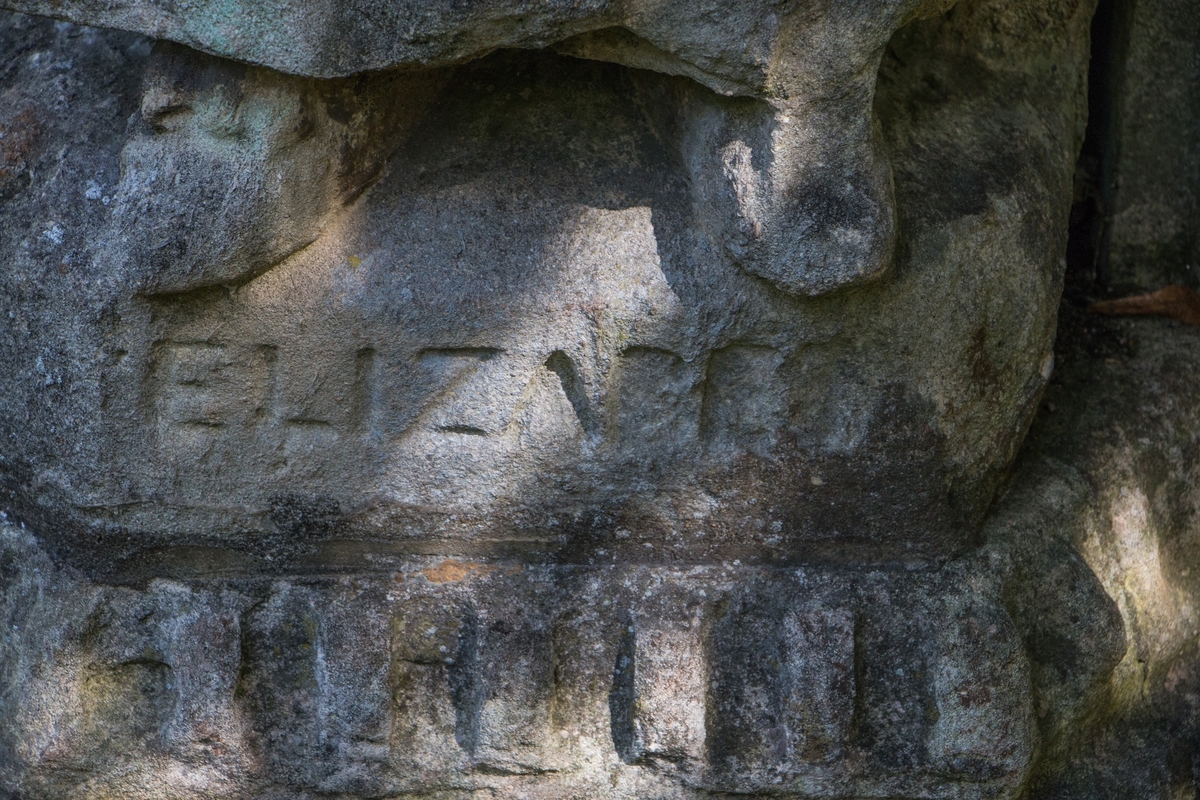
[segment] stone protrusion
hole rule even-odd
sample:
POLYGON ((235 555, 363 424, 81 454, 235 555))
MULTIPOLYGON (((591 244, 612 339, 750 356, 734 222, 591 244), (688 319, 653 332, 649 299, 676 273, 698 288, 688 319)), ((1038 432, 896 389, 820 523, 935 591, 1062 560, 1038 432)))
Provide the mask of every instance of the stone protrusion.
MULTIPOLYGON (((874 84, 848 90, 858 98, 852 112, 844 104, 847 95, 839 95, 837 104, 820 99, 797 98, 779 103, 696 97, 686 100, 679 124, 683 162, 687 165, 696 203, 710 233, 740 267, 790 294, 815 296, 878 279, 890 269, 896 236, 895 205, 891 171, 879 127, 871 109, 874 84)), ((863 64, 862 73, 874 77, 874 67, 863 64)))
POLYGON ((1032 757, 1033 719, 1025 693, 1029 673, 1014 629, 980 560, 950 564, 947 576, 899 571, 853 576, 823 569, 767 570, 747 567, 499 570, 458 561, 411 573, 343 578, 317 577, 259 585, 248 594, 218 594, 165 583, 106 595, 77 610, 88 651, 60 656, 71 668, 31 670, 33 684, 60 687, 59 740, 33 768, 47 786, 96 759, 110 759, 118 773, 127 757, 78 739, 92 730, 155 753, 168 764, 203 759, 223 781, 287 792, 339 792, 353 795, 498 789, 513 780, 554 791, 592 780, 596 773, 632 782, 656 781, 708 791, 787 791, 813 798, 861 795, 991 797, 1017 786, 1032 757), (570 604, 554 602, 561 587, 574 587, 570 604))
POLYGON ((559 754, 563 740, 554 726, 553 712, 559 686, 555 673, 555 654, 549 628, 537 609, 491 605, 489 617, 483 622, 477 668, 483 682, 477 747, 473 755, 479 767, 518 774, 537 774, 559 769, 561 765, 559 754))
POLYGON ((319 600, 313 593, 295 585, 280 584, 267 600, 244 613, 241 622, 241 660, 234 694, 249 729, 252 747, 269 780, 295 785, 313 784, 324 777, 329 747, 325 722, 329 696, 325 672, 319 600))
MULTIPOLYGON (((1189 482, 1141 483, 1133 466, 1089 533, 1089 561, 1056 559, 1053 547, 1000 546, 983 526, 1051 373, 1073 164, 1083 123, 1089 1, 958 0, 864 0, 260 0, 0 0, 99 28, 0 14, 0 424, 0 794, 28 798, 587 798, 690 800, 714 795, 1005 800, 1027 794, 1041 764, 1083 764, 1063 743, 1106 712, 1102 683, 1122 702, 1191 698, 1188 536, 1175 530, 1189 482)), ((1155 441, 1128 462, 1176 464, 1189 443, 1146 431, 1155 441)), ((1175 379, 1156 373, 1139 401, 1164 419, 1175 379)))
POLYGON ((414 783, 450 780, 454 773, 469 764, 471 752, 477 745, 481 696, 479 687, 477 622, 472 624, 467 611, 451 603, 445 605, 436 598, 416 598, 402 605, 393 618, 391 648, 392 656, 390 682, 392 697, 391 762, 403 772, 411 775, 414 783))
MULTIPOLYGON (((1012 9, 1015 29, 974 22, 937 1, 544 4, 390 5, 376 16, 371 0, 326 5, 328 26, 292 6, 195 3, 172 9, 123 0, 104 9, 63 1, 52 13, 152 31, 163 42, 128 53, 121 93, 86 108, 106 133, 90 145, 97 164, 59 205, 88 211, 67 226, 39 191, 20 192, 4 279, 15 333, 3 352, 23 376, 1 392, 15 449, 3 472, 17 503, 53 518, 67 554, 117 572, 144 569, 140 554, 200 544, 267 573, 305 552, 292 535, 372 557, 423 539, 433 555, 533 549, 558 559, 591 549, 590 521, 547 532, 561 516, 622 520, 685 558, 834 559, 947 558, 967 551, 1045 378, 1057 286, 1052 199, 1065 190, 1073 88, 1014 76, 1039 67, 980 61, 987 79, 964 83, 958 62, 994 29, 1023 42, 1035 16, 1012 9), (306 497, 336 512, 320 526, 276 527, 278 497, 306 497), (988 133, 1029 103, 1054 110, 1053 131, 1025 116, 1020 136, 988 133), (59 434, 59 395, 85 433, 86 455, 75 453, 59 434), (104 542, 65 533, 74 524, 102 526, 104 542), (1003 79, 1024 87, 1010 95, 983 88, 1003 79), (1012 179, 1011 163, 1034 164, 1026 182, 1012 179)), ((1078 54, 1066 28, 1052 34, 1058 76, 1078 54)), ((21 74, 47 98, 59 92, 30 62, 21 74)), ((5 153, 34 135, 5 127, 5 153)))
POLYGON ((610 699, 614 745, 625 763, 648 763, 658 760, 674 763, 701 761, 704 756, 706 721, 707 665, 701 638, 701 620, 698 613, 673 615, 665 619, 639 614, 629 617, 619 648, 610 699))

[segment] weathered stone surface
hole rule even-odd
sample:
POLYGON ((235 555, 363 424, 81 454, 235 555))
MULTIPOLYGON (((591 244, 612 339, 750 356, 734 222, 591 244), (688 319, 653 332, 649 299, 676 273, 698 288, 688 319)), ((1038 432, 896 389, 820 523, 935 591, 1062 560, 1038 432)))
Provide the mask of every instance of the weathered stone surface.
MULTIPOLYGON (((1019 577, 1009 605, 1028 646, 1045 756, 1031 781, 1031 798, 1187 797, 1200 783, 1200 687, 1195 648, 1198 636, 1196 457, 1200 449, 1196 331, 1165 320, 1119 321, 1083 317, 1080 309, 1064 303, 1059 371, 1047 392, 1045 409, 1034 427, 1017 470, 1025 487, 1004 501, 1039 510, 996 538, 1014 541, 1018 567, 1041 576, 1033 581, 1019 577), (1044 500, 1021 499, 1018 492, 1040 493, 1044 500)), ((997 532, 1010 524, 997 517, 997 532)))
POLYGON ((318 80, 235 64, 166 44, 125 56, 120 76, 143 74, 140 99, 114 87, 103 147, 79 155, 99 177, 74 176, 50 166, 75 107, 49 114, 60 81, 31 58, 42 29, 10 22, 14 57, 6 103, 58 127, 28 159, 36 182, 10 199, 5 217, 6 358, 22 371, 0 389, 7 427, 4 478, 16 506, 43 525, 59 553, 92 570, 157 574, 145 558, 206 570, 214 559, 246 572, 430 553, 586 561, 603 549, 626 559, 735 557, 758 561, 950 557, 978 544, 977 526, 1047 378, 1071 165, 1081 128, 1087 6, 1066 3, 1025 12, 977 1, 889 33, 924 6, 791 9, 778 25, 816 46, 816 55, 780 51, 771 63, 808 92, 836 67, 855 79, 816 106, 767 96, 726 97, 688 78, 544 52, 504 51, 452 68, 318 80), (884 217, 854 216, 873 232, 892 231, 892 183, 900 241, 889 276, 854 290, 838 271, 865 246, 837 193, 884 210, 884 217), (796 250, 772 245, 773 218, 794 229, 796 250), (725 223, 739 220, 757 244, 738 245, 725 223), (780 168, 817 182, 773 184, 780 168))
POLYGON ((1154 3, 1115 3, 1114 58, 1111 92, 1112 113, 1109 164, 1103 175, 1107 222, 1101 253, 1101 272, 1109 287, 1118 294, 1149 291, 1180 283, 1200 288, 1200 112, 1194 99, 1200 94, 1200 17, 1194 4, 1183 0, 1166 0, 1154 3))
POLYGON ((711 797, 1090 797, 1128 787, 1141 770, 1149 797, 1178 797, 1194 778, 1195 702, 1191 481, 1194 419, 1189 340, 1147 334, 1147 349, 1113 367, 1067 336, 1049 406, 1011 480, 1004 477, 1049 380, 1074 160, 1082 133, 1089 2, 888 3, 427 5, 420 6, 298 5, 5 4, 132 31, 107 33, 15 14, 0 18, 0 317, 7 374, 0 382, 0 625, 0 792, 24 798, 711 797), (1120 752, 1131 732, 1146 746, 1120 752))
POLYGON ((20 566, 3 595, 8 642, 4 778, 33 798, 88 791, 77 783, 81 774, 102 791, 154 794, 173 781, 222 792, 391 796, 411 791, 490 789, 510 793, 525 785, 540 796, 696 796, 707 791, 789 791, 815 797, 857 795, 987 797, 1013 792, 1023 777, 1035 745, 1024 655, 987 561, 972 559, 933 570, 852 572, 722 565, 695 567, 499 567, 430 560, 394 574, 189 583, 158 580, 138 590, 102 588, 52 564, 19 526, 4 527, 6 563, 20 566))
MULTIPOLYGON (((483 6, 456 3, 395 5, 379 3, 194 4, 183 10, 151 4, 114 5, 11 3, 15 10, 63 15, 75 21, 132 30, 301 75, 336 77, 380 69, 445 66, 478 58, 498 48, 543 48, 553 45, 570 54, 691 78, 719 94, 757 98, 765 102, 721 104, 684 99, 678 134, 686 142, 681 161, 711 208, 706 216, 740 265, 792 293, 817 294, 876 277, 890 266, 895 233, 891 181, 885 152, 871 113, 875 73, 883 47, 896 29, 913 18, 942 11, 948 0, 910 0, 851 6, 816 3, 800 6, 769 2, 701 7, 653 3, 611 3, 603 0, 586 4, 505 2, 483 6)), ((250 91, 266 109, 289 102, 250 91)), ((236 107, 235 97, 213 107, 218 119, 236 107)), ((216 119, 210 133, 228 137, 228 123, 216 119)), ((288 144, 285 132, 264 132, 278 147, 288 144)), ((288 221, 300 231, 313 230, 302 214, 288 221)), ((277 198, 262 197, 273 211, 288 216, 277 198)), ((321 135, 308 138, 306 147, 321 148, 321 135)), ((151 86, 143 103, 158 97, 151 86)))

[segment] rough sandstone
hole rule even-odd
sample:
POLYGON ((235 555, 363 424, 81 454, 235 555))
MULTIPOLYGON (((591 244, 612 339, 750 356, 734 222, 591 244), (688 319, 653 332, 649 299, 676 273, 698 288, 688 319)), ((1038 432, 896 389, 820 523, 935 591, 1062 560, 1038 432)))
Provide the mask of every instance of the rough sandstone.
MULTIPOLYGON (((0 534, 0 790, 19 798, 574 797, 1008 797, 1104 782, 1079 755, 1095 738, 1112 743, 1114 770, 1139 767, 1115 754, 1124 730, 1156 727, 1139 697, 1177 705, 1196 682, 1186 656, 1195 636, 1187 572, 1146 572, 1129 584, 1131 542, 1103 504, 1149 502, 1121 494, 1130 450, 1088 448, 1093 396, 1197 415, 1182 391, 1138 394, 1166 357, 1195 361, 1165 339, 1104 379, 1080 347, 1055 385, 1078 426, 1065 433, 1041 422, 1010 480, 1006 477, 1051 377, 1075 164, 1085 125, 1090 3, 1069 0, 740 3, 108 3, 5 1, 16 13, 0 16, 0 351, 0 487, 6 516, 0 534)), ((1187 482, 1191 435, 1166 421, 1137 435, 1164 448, 1164 481, 1187 482)), ((1166 508, 1159 537, 1189 562, 1191 508, 1166 508)), ((1171 724, 1194 737, 1184 711, 1171 724)))

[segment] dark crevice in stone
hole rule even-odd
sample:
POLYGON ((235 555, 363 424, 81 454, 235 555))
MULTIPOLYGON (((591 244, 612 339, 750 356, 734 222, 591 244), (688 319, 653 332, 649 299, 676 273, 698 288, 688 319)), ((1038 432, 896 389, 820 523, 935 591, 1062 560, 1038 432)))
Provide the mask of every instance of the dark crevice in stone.
POLYGON ((634 717, 634 710, 636 699, 636 643, 632 619, 626 622, 618 647, 609 702, 612 739, 618 755, 624 763, 635 763, 641 755, 634 717))
POLYGON ((579 370, 569 356, 561 350, 557 350, 545 361, 545 366, 559 378, 563 391, 572 407, 584 433, 590 437, 598 434, 598 425, 591 407, 584 382, 579 370))
POLYGON ((1119 105, 1136 0, 1099 0, 1091 25, 1091 56, 1088 79, 1088 123, 1075 172, 1074 198, 1070 218, 1063 294, 1059 309, 1057 339, 1055 346, 1056 361, 1061 365, 1080 352, 1090 357, 1116 358, 1131 356, 1137 344, 1114 320, 1089 312, 1087 306, 1110 292, 1108 245, 1116 188, 1116 167, 1119 155, 1119 105))
POLYGON ((1121 94, 1135 0, 1099 0, 1091 28, 1091 58, 1088 77, 1088 122, 1075 176, 1075 196, 1070 219, 1065 295, 1071 302, 1082 303, 1088 297, 1103 293, 1108 284, 1107 265, 1109 229, 1116 187, 1115 170, 1119 152, 1119 98, 1121 94))
POLYGON ((481 717, 485 696, 480 660, 480 643, 479 620, 474 613, 468 612, 462 622, 459 635, 458 646, 454 661, 449 670, 449 679, 455 712, 455 740, 468 754, 474 755, 479 743, 481 717))

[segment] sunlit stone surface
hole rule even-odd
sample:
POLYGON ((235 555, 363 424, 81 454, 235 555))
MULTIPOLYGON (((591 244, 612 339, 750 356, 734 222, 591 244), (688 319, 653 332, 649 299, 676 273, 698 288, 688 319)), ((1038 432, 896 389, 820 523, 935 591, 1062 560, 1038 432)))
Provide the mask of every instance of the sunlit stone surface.
MULTIPOLYGON (((600 61, 543 50, 502 50, 453 67, 409 68, 321 80, 210 57, 169 43, 129 43, 102 79, 130 76, 104 107, 107 156, 91 158, 69 202, 23 192, 42 228, 7 237, 14 333, 8 353, 35 369, 2 387, 15 429, 9 454, 17 501, 43 517, 66 556, 116 573, 182 547, 213 547, 252 571, 280 559, 325 564, 421 553, 470 554, 585 563, 602 549, 624 561, 731 558, 774 563, 944 558, 968 551, 1049 375, 1070 169, 1081 132, 1082 7, 1051 13, 1028 33, 1027 13, 976 4, 950 12, 912 2, 771 10, 753 34, 734 25, 719 37, 700 9, 659 45, 678 49, 705 30, 718 51, 737 37, 755 71, 731 96, 678 70, 648 71, 644 41, 597 12, 585 22, 604 36, 557 49, 586 55, 607 41, 600 61), (1034 62, 1022 58, 1038 35, 1055 44, 1034 62)), ((55 78, 27 57, 12 62, 35 118, 55 78)), ((62 27, 63 47, 105 48, 62 27)), ((467 16, 449 41, 491 29, 467 16)), ((58 12, 102 23, 82 4, 58 12)), ((81 94, 90 73, 70 67, 81 94)))
MULTIPOLYGON (((987 517, 1050 376, 1074 165, 1085 121, 1088 2, 633 3, 9 3, 5 6, 120 32, 13 14, 0 18, 0 309, 2 480, 0 707, 0 784, 24 797, 708 797, 725 792, 796 797, 1017 797, 1122 657, 1122 617, 1067 535, 1057 570, 1035 522, 1056 499, 1004 505, 987 517), (1045 585, 1059 586, 1072 618, 1060 634, 1080 657, 1051 676, 1045 667, 1045 585)), ((1124 512, 1136 548, 1136 496, 1124 512)))

